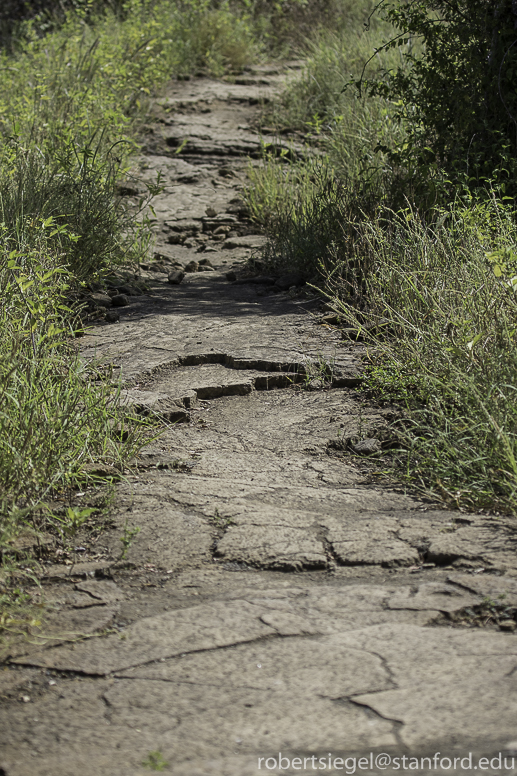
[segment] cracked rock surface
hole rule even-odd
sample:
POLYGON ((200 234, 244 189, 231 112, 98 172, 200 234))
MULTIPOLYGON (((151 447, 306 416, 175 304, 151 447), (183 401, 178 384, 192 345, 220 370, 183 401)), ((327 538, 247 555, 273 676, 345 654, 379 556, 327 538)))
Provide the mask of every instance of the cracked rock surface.
MULTIPOLYGON (((339 759, 366 757, 368 774, 398 769, 375 766, 375 755, 403 756, 493 757, 517 740, 517 562, 516 518, 447 511, 392 488, 375 486, 361 456, 328 455, 328 441, 353 436, 375 450, 375 430, 387 422, 382 408, 363 406, 354 388, 360 383, 362 346, 342 342, 339 331, 322 322, 318 299, 297 279, 248 274, 245 263, 265 241, 245 216, 239 193, 249 160, 260 157, 260 133, 254 128, 261 100, 269 99, 296 70, 294 66, 280 74, 264 66, 234 84, 203 79, 173 85, 157 103, 139 166, 144 179, 161 172, 166 187, 156 200, 156 259, 142 269, 151 293, 130 297, 117 323, 98 322, 83 340, 84 359, 99 358, 122 373, 124 402, 143 414, 156 414, 166 430, 142 452, 128 477, 117 485, 110 528, 98 539, 95 558, 86 538, 80 562, 48 568, 43 583, 48 618, 38 638, 14 646, 0 674, 0 776, 142 776, 149 771, 149 754, 158 752, 173 776, 250 776, 268 771, 306 774, 346 772, 339 759), (124 561, 120 561, 120 536, 133 536, 124 561), (266 767, 281 754, 288 762, 266 767)), ((300 147, 283 141, 277 145, 295 156, 300 147)), ((459 773, 445 765, 432 773, 459 773)))

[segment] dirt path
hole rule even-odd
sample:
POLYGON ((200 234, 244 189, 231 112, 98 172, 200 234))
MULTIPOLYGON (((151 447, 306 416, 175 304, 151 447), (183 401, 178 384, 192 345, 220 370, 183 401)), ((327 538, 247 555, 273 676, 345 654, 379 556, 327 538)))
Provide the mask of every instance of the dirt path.
MULTIPOLYGON (((84 340, 84 357, 99 356, 122 369, 128 402, 159 412, 175 423, 142 453, 139 469, 117 488, 112 529, 84 549, 81 563, 48 568, 43 590, 59 635, 74 631, 98 636, 73 643, 20 646, 0 675, 0 774, 14 776, 141 776, 153 768, 179 776, 247 776, 269 771, 289 774, 354 773, 337 758, 366 757, 355 772, 392 772, 376 755, 419 757, 440 752, 435 773, 468 771, 468 761, 452 769, 442 757, 494 756, 503 752, 503 766, 489 773, 511 773, 511 742, 517 740, 517 644, 514 619, 517 602, 516 520, 442 511, 400 493, 373 488, 360 459, 328 454, 328 441, 343 436, 365 437, 384 420, 379 409, 362 407, 353 389, 359 378, 360 348, 343 345, 338 332, 321 323, 320 303, 292 278, 239 282, 244 261, 263 241, 244 219, 238 195, 249 155, 260 155, 260 139, 250 128, 259 100, 279 89, 284 76, 264 67, 235 85, 201 79, 172 86, 159 104, 142 167, 151 178, 160 169, 167 187, 155 204, 158 264, 144 272, 153 294, 133 297, 116 324, 99 323, 84 340), (138 527, 125 561, 120 562, 121 536, 138 527), (198 263, 177 286, 167 280, 191 261, 198 263), (332 367, 322 383, 321 363, 332 367)), ((425 762, 412 770, 431 772, 425 762)))

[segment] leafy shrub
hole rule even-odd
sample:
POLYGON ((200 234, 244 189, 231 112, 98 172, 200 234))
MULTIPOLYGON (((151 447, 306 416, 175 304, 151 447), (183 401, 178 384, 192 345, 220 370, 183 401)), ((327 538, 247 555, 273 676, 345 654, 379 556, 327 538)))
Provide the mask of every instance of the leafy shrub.
POLYGON ((379 148, 387 153, 406 181, 415 175, 419 178, 421 195, 425 200, 430 178, 441 184, 445 196, 450 195, 450 185, 484 186, 490 181, 514 196, 517 143, 515 129, 517 102, 514 86, 517 63, 517 51, 514 44, 517 8, 512 0, 492 3, 481 0, 421 0, 409 3, 391 0, 385 0, 378 5, 397 33, 381 48, 399 50, 402 63, 375 77, 358 82, 371 96, 381 96, 394 103, 396 120, 403 126, 405 136, 402 142, 391 144, 379 143, 379 148))

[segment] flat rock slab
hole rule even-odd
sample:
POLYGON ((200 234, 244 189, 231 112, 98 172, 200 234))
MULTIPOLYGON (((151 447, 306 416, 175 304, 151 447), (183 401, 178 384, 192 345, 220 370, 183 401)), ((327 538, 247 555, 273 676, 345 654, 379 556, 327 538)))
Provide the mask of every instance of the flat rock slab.
MULTIPOLYGON (((121 527, 125 524, 140 529, 127 551, 126 558, 129 563, 146 564, 151 563, 167 571, 177 571, 194 566, 198 566, 211 561, 216 531, 212 525, 193 510, 186 508, 180 509, 166 500, 168 494, 163 492, 163 499, 144 497, 133 494, 125 503, 121 502, 122 509, 116 510, 121 527)), ((111 544, 114 555, 120 547, 120 530, 116 530, 111 544)))
POLYGON ((197 366, 179 368, 173 371, 164 379, 159 379, 153 383, 153 389, 175 397, 183 403, 183 396, 188 396, 190 391, 194 391, 198 399, 211 399, 226 396, 246 395, 255 389, 264 390, 287 386, 299 381, 300 377, 296 372, 292 373, 279 372, 275 373, 263 372, 247 369, 231 369, 219 364, 201 364, 197 366))
POLYGON ((90 580, 92 581, 81 582, 75 585, 76 590, 89 595, 92 599, 106 603, 112 603, 124 600, 125 595, 121 589, 111 580, 90 580))
POLYGON ((82 602, 77 607, 74 598, 69 602, 66 598, 60 601, 54 601, 50 598, 48 602, 52 607, 51 611, 46 613, 40 624, 32 626, 29 639, 10 645, 3 646, 0 655, 0 659, 9 658, 14 660, 21 655, 28 659, 30 655, 38 654, 42 651, 67 642, 78 643, 84 638, 110 629, 118 613, 118 605, 104 605, 93 600, 89 607, 85 607, 82 602))
POLYGON ((264 246, 267 241, 265 237, 261 235, 250 235, 234 238, 229 238, 223 242, 222 247, 226 249, 239 248, 260 248, 264 246))
POLYGON ((363 622, 373 615, 369 623, 391 622, 431 623, 438 615, 440 605, 447 612, 481 602, 482 598, 448 585, 423 585, 416 593, 409 588, 352 587, 339 591, 319 587, 318 591, 284 590, 263 591, 246 599, 210 603, 139 620, 120 634, 75 645, 72 649, 65 647, 17 658, 15 663, 97 675, 104 675, 177 655, 276 636, 305 636, 353 630, 360 626, 357 614, 361 613, 363 622), (436 609, 430 608, 433 601, 436 609))
MULTIPOLYGON (((350 629, 343 618, 347 597, 321 591, 319 596, 272 591, 261 599, 214 604, 143 621, 126 632, 126 640, 116 636, 79 645, 74 651, 58 648, 39 657, 45 665, 101 674, 115 669, 115 678, 88 684, 59 680, 59 704, 49 695, 32 703, 31 745, 38 754, 31 772, 61 774, 94 736, 93 757, 82 765, 82 774, 113 773, 106 765, 110 751, 119 749, 128 770, 132 774, 150 751, 160 751, 178 773, 202 773, 199 757, 208 771, 217 762, 215 774, 227 774, 224 763, 231 753, 236 762, 247 763, 245 772, 259 773, 257 758, 300 755, 324 757, 355 754, 370 750, 396 753, 402 743, 405 754, 453 750, 467 718, 473 747, 490 746, 514 734, 515 697, 506 690, 517 660, 515 640, 503 635, 427 628, 398 621, 350 629), (333 631, 318 636, 317 617, 332 612, 333 631), (110 657, 101 648, 103 641, 110 657)), ((24 728, 23 707, 17 706, 7 716, 0 711, 0 740, 15 775, 27 773, 13 743, 24 728)), ((351 610, 369 597, 366 589, 350 589, 351 610)), ((374 602, 389 599, 391 591, 371 589, 374 602)))
POLYGON ((217 543, 216 557, 224 561, 237 562, 280 570, 301 570, 305 568, 322 568, 328 565, 325 549, 322 542, 303 529, 274 525, 263 525, 265 526, 247 525, 229 528, 222 539, 217 543))
POLYGON ((166 392, 161 392, 156 390, 150 391, 135 389, 122 389, 121 394, 121 404, 129 409, 135 410, 137 414, 159 416, 167 420, 175 420, 176 416, 186 417, 182 410, 189 409, 197 403, 197 395, 195 391, 186 389, 182 393, 178 391, 176 395, 166 392))
POLYGON ((284 296, 257 297, 256 288, 249 285, 232 285, 218 274, 205 272, 189 276, 178 286, 171 286, 165 281, 155 281, 155 295, 151 297, 137 297, 118 325, 101 324, 91 329, 83 339, 82 351, 85 358, 100 358, 122 368, 122 377, 135 382, 168 368, 201 364, 222 364, 237 370, 282 371, 303 372, 317 377, 322 368, 338 373, 343 385, 357 385, 360 381, 361 348, 341 349, 339 334, 322 326, 300 310, 300 305, 284 296))
POLYGON ((447 579, 454 584, 483 597, 485 599, 504 605, 517 606, 517 580, 511 578, 480 574, 475 575, 459 574, 450 574, 447 579))
MULTIPOLYGON (((152 562, 163 570, 202 567, 203 563, 237 564, 260 569, 294 570, 343 567, 401 569, 436 563, 433 548, 439 542, 443 548, 438 565, 454 564, 457 568, 517 571, 514 521, 434 509, 406 495, 364 486, 363 476, 354 461, 326 456, 327 441, 341 433, 355 435, 359 424, 383 423, 376 409, 359 411, 356 401, 344 388, 312 393, 294 388, 286 390, 256 391, 202 403, 191 410, 191 422, 167 430, 142 459, 142 471, 120 485, 113 517, 117 529, 108 543, 115 554, 123 524, 141 528, 127 556, 135 564, 152 562), (470 538, 460 546, 454 538, 467 534, 470 538)), ((213 367, 180 368, 179 375, 192 371, 192 385, 204 371, 211 375, 213 367)), ((157 383, 161 390, 174 383, 175 370, 157 383)), ((225 375, 234 371, 218 366, 216 371, 225 375)))
POLYGON ((93 561, 87 561, 79 560, 78 562, 70 565, 58 564, 47 566, 42 573, 42 579, 49 580, 57 580, 55 579, 67 580, 75 577, 88 578, 92 578, 99 574, 107 573, 114 562, 109 560, 93 561))
POLYGON ((87 581, 76 584, 72 588, 69 586, 56 586, 54 595, 46 589, 45 601, 52 602, 54 606, 67 605, 76 608, 83 608, 95 606, 101 606, 118 602, 124 600, 126 597, 123 591, 111 580, 96 580, 92 579, 87 581))

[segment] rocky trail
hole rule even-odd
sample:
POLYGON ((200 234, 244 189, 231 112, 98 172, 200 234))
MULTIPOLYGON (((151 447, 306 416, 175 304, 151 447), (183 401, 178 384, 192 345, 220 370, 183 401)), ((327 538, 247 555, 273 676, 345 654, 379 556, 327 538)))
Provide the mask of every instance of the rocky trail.
MULTIPOLYGON (((489 773, 517 771, 517 700, 517 539, 515 518, 449 512, 390 488, 372 484, 372 465, 328 445, 340 438, 370 439, 386 420, 384 410, 364 406, 355 388, 360 383, 361 345, 346 342, 324 316, 320 301, 297 275, 275 277, 246 273, 246 261, 265 241, 247 219, 239 195, 249 158, 260 158, 262 139, 253 127, 262 101, 271 97, 296 70, 294 64, 280 73, 271 67, 256 68, 234 83, 204 79, 173 83, 156 103, 139 172, 151 181, 160 170, 165 189, 156 199, 156 260, 141 269, 150 292, 141 294, 132 283, 96 300, 109 311, 82 339, 84 358, 100 358, 122 374, 125 401, 145 412, 159 413, 167 430, 144 450, 128 477, 117 485, 109 530, 84 540, 71 562, 47 567, 41 586, 47 612, 46 638, 17 644, 0 673, 0 774, 7 776, 142 776, 154 769, 178 776, 252 776, 261 772, 327 774, 403 770, 376 757, 468 757, 504 757, 489 773), (352 768, 351 758, 367 758, 352 768)), ((412 764, 417 773, 468 772, 467 761, 452 768, 439 758, 436 767, 412 764)), ((128 182, 126 196, 139 194, 128 182)))

